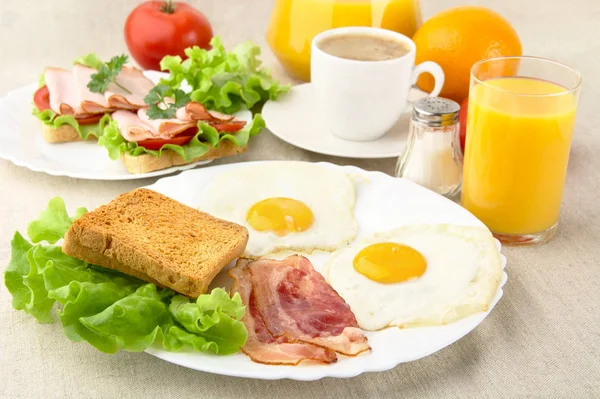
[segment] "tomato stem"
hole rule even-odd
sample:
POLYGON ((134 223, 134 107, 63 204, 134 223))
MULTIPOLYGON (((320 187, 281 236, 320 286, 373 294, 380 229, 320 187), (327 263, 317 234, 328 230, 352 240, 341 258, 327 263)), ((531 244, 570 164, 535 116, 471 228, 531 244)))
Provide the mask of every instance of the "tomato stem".
POLYGON ((172 14, 175 12, 175 8, 173 3, 172 0, 165 0, 161 8, 161 11, 166 13, 168 14, 172 14))

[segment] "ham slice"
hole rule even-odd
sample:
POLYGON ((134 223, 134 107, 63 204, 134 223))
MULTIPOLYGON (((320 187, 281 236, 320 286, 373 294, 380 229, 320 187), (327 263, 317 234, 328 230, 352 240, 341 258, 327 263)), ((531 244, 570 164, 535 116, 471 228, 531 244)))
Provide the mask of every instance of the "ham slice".
POLYGON ((122 136, 126 141, 133 142, 142 141, 147 139, 166 138, 170 137, 161 137, 157 131, 154 131, 152 127, 143 123, 138 116, 138 114, 129 111, 119 110, 113 113, 112 117, 116 122, 122 136))
POLYGON ((262 259, 248 263, 246 266, 250 273, 250 277, 256 308, 270 334, 276 338, 284 337, 290 342, 302 342, 326 348, 348 356, 353 356, 370 349, 367 338, 359 328, 355 317, 346 303, 314 268, 308 259, 294 254, 281 261, 262 259))
POLYGON ((148 126, 151 126, 153 131, 158 133, 160 135, 170 138, 191 128, 197 127, 197 122, 189 120, 180 120, 179 118, 169 119, 150 119, 147 114, 147 109, 139 109, 137 114, 141 122, 148 126))
POLYGON ((155 84, 143 74, 141 70, 132 67, 124 66, 120 73, 116 76, 116 82, 127 89, 130 93, 113 83, 109 84, 104 94, 110 106, 119 109, 125 109, 136 110, 147 106, 144 101, 145 96, 154 88, 155 84))
POLYGON ((250 279, 250 273, 246 266, 248 262, 247 260, 239 260, 235 268, 229 270, 229 274, 235 281, 230 293, 239 293, 246 308, 246 313, 242 320, 248 332, 248 338, 241 350, 255 362, 266 364, 289 365, 296 365, 304 361, 312 361, 322 363, 331 363, 337 360, 335 352, 314 345, 302 343, 289 343, 285 337, 275 338, 268 331, 257 309, 250 279))
POLYGON ((92 93, 87 86, 91 79, 91 75, 95 74, 97 70, 78 64, 70 71, 58 68, 46 68, 44 75, 49 92, 51 109, 58 114, 80 116, 112 112, 118 109, 137 110, 148 106, 143 102, 144 98, 154 86, 153 82, 143 75, 142 71, 132 67, 125 66, 116 78, 117 82, 128 89, 132 93, 129 93, 114 83, 109 84, 105 93, 92 93))

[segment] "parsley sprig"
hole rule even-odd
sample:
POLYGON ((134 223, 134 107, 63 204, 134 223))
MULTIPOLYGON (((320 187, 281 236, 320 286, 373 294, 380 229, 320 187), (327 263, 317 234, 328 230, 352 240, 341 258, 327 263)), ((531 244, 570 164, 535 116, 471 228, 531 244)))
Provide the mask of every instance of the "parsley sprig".
POLYGON ((150 106, 147 112, 149 119, 169 119, 174 117, 177 109, 186 105, 190 100, 190 95, 182 90, 180 89, 173 89, 169 86, 164 84, 155 86, 144 99, 144 102, 150 106))
POLYGON ((127 63, 129 57, 123 54, 111 58, 111 60, 101 65, 97 73, 91 75, 91 79, 87 86, 92 92, 99 93, 104 93, 110 83, 113 83, 128 93, 132 94, 130 90, 120 84, 116 81, 116 77, 121 71, 125 63, 127 63))

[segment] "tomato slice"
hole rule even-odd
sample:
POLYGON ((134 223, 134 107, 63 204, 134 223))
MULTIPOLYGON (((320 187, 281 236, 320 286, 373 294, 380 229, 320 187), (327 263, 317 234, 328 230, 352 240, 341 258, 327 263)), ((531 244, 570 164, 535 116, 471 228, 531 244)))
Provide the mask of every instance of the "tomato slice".
POLYGON ((170 139, 149 139, 137 142, 137 145, 145 148, 149 150, 160 150, 164 145, 168 144, 172 144, 182 146, 190 142, 199 130, 195 127, 189 129, 170 139))
MULTIPOLYGON (((38 110, 42 111, 50 109, 50 104, 49 91, 46 85, 44 85, 37 90, 34 94, 34 103, 38 110)), ((95 114, 97 115, 92 115, 80 117, 76 117, 77 122, 81 125, 89 125, 93 124, 98 123, 103 116, 103 114, 95 114)))
POLYGON ((246 125, 246 121, 233 121, 229 122, 225 122, 212 124, 210 125, 217 130, 219 132, 236 132, 240 130, 246 125))
POLYGON ((34 93, 34 103, 38 109, 38 110, 43 111, 47 109, 50 109, 50 104, 49 91, 46 85, 45 85, 41 87, 34 93))

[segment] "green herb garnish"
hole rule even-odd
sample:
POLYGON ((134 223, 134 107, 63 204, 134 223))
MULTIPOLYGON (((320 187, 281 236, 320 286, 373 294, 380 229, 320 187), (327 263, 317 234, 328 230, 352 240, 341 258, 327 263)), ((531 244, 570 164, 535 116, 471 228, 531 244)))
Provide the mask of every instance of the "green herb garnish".
POLYGON ((150 106, 147 112, 148 119, 168 119, 174 117, 177 109, 186 105, 190 100, 190 96, 181 89, 172 89, 170 86, 162 84, 154 87, 144 99, 144 102, 150 106))
POLYGON ((104 93, 110 83, 113 83, 131 95, 131 91, 120 84, 116 81, 116 77, 121 71, 124 65, 128 60, 129 56, 123 54, 118 56, 112 57, 110 61, 104 63, 98 68, 98 72, 91 75, 91 80, 87 86, 92 92, 99 93, 104 93))

